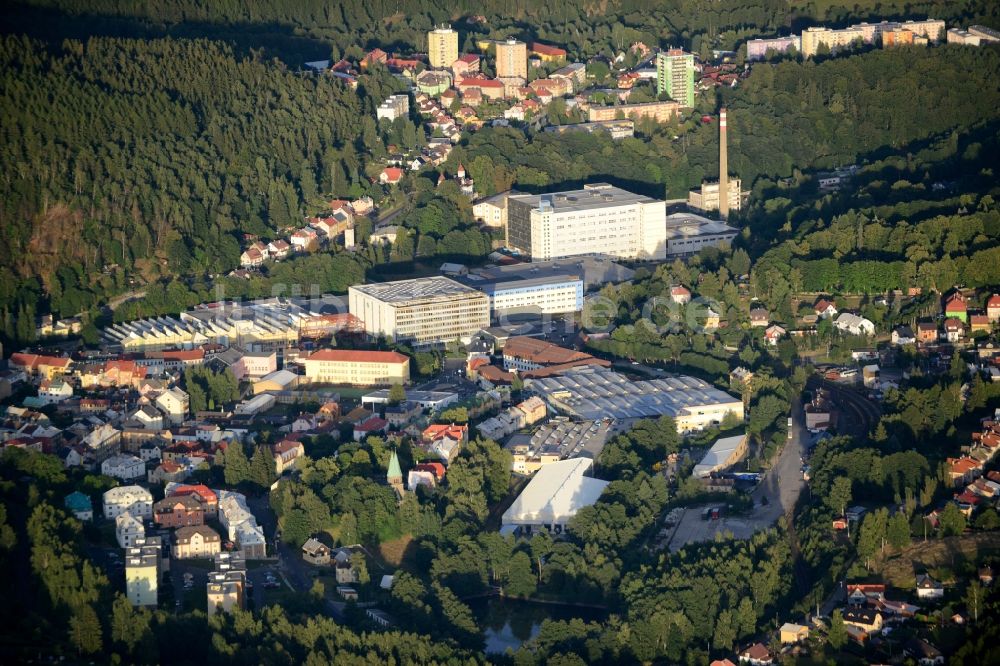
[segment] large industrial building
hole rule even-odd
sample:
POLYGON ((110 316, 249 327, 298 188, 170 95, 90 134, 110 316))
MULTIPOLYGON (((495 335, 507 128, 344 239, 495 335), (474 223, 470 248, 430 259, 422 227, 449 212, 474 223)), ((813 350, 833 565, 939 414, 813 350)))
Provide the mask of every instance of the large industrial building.
POLYGON ((467 342, 478 331, 490 325, 490 302, 487 294, 445 277, 431 277, 354 286, 349 288, 349 311, 363 322, 369 336, 381 336, 423 347, 448 343, 457 339, 467 342))
MULTIPOLYGON (((705 212, 720 211, 720 183, 716 181, 703 181, 700 188, 689 191, 687 204, 689 208, 705 212)), ((742 202, 741 182, 740 178, 730 178, 728 182, 728 206, 730 211, 740 210, 742 202)))
POLYGON ((584 292, 583 281, 577 275, 549 275, 534 277, 520 275, 509 278, 491 279, 475 273, 460 278, 463 283, 488 295, 493 320, 508 314, 530 313, 535 314, 554 314, 580 312, 583 308, 584 292))
POLYGON ((587 366, 570 369, 558 375, 526 380, 525 384, 530 391, 544 399, 555 410, 575 418, 595 420, 607 417, 622 421, 663 416, 674 417, 679 432, 698 430, 721 422, 727 413, 732 412, 739 420, 744 417, 743 401, 726 393, 699 379, 681 376, 645 381, 632 381, 623 375, 609 369, 587 366))
POLYGON ((525 534, 543 528, 557 534, 563 532, 568 523, 580 509, 595 504, 609 482, 585 476, 594 463, 591 459, 582 457, 547 464, 540 468, 518 497, 502 516, 502 526, 511 530, 518 528, 525 534))
POLYGON ((676 213, 666 217, 666 236, 667 246, 666 255, 671 256, 678 256, 696 253, 705 247, 716 247, 730 243, 739 233, 737 229, 722 222, 713 220, 690 213, 676 213))
POLYGON ((508 200, 508 246, 531 256, 533 261, 584 255, 601 255, 627 259, 656 260, 666 258, 665 202, 646 196, 629 192, 605 183, 587 184, 583 189, 539 195, 511 195, 508 200))

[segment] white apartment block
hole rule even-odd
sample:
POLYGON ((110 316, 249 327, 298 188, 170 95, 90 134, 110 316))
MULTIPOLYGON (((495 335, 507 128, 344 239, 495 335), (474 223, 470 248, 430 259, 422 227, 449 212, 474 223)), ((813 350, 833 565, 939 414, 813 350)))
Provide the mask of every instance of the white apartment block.
POLYGON ((825 45, 830 51, 836 51, 849 46, 856 41, 864 42, 865 31, 859 27, 850 27, 838 30, 821 27, 811 27, 805 29, 801 34, 801 54, 806 58, 814 56, 818 53, 821 45, 825 45))
POLYGON ((114 487, 103 494, 103 512, 106 519, 114 519, 128 511, 131 515, 141 518, 151 518, 153 511, 153 499, 149 490, 137 485, 114 487))
POLYGON ((109 457, 101 463, 101 474, 120 479, 124 481, 129 481, 145 477, 146 473, 145 462, 140 458, 136 456, 127 454, 120 454, 109 457))
POLYGON ((422 347, 452 342, 457 339, 467 342, 478 331, 489 326, 490 318, 489 299, 486 294, 446 277, 432 277, 354 286, 349 288, 349 312, 362 321, 368 336, 383 336, 399 342, 407 342, 422 347))
POLYGON ((604 183, 595 183, 578 190, 538 195, 517 195, 508 197, 507 245, 528 255, 536 261, 583 255, 598 255, 629 259, 656 260, 666 258, 665 202, 642 195, 632 193, 604 183))
POLYGON ((396 94, 390 96, 379 105, 376 110, 376 116, 378 120, 386 119, 391 122, 398 118, 407 117, 409 113, 409 96, 406 94, 396 94))

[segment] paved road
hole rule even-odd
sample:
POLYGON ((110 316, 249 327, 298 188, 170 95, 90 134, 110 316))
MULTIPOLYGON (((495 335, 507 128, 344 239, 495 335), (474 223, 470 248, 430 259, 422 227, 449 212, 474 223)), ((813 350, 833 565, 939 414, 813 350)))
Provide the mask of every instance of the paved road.
POLYGON ((800 494, 805 485, 801 472, 802 459, 808 435, 804 425, 804 417, 800 399, 796 396, 792 403, 793 424, 792 437, 783 448, 772 468, 768 470, 752 494, 755 507, 748 516, 722 516, 719 520, 709 521, 702 520, 701 513, 704 506, 697 506, 686 509, 668 545, 671 552, 676 552, 689 543, 714 540, 716 533, 731 532, 735 538, 748 538, 756 532, 771 526, 783 515, 791 516, 800 494), (764 496, 768 501, 767 507, 760 504, 764 496))

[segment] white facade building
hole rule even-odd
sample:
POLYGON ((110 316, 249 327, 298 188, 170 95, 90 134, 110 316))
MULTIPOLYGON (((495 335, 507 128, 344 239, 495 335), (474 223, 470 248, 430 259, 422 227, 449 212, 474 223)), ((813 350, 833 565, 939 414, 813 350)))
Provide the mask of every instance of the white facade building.
POLYGON ((738 233, 737 229, 722 222, 691 213, 676 213, 666 217, 666 252, 668 256, 674 256, 691 254, 699 252, 703 247, 717 247, 731 243, 738 233))
POLYGON ((127 481, 144 477, 146 472, 145 467, 145 462, 140 458, 133 455, 119 454, 111 457, 103 461, 101 465, 101 473, 105 475, 127 481))
POLYGON ((490 307, 493 318, 509 313, 529 313, 552 314, 578 312, 582 310, 584 299, 584 289, 583 280, 577 275, 552 275, 534 278, 515 279, 494 281, 475 274, 463 278, 462 282, 487 294, 490 299, 490 307))
POLYGON ((115 526, 116 538, 119 544, 123 548, 130 548, 134 546, 137 539, 142 539, 145 535, 145 529, 142 521, 127 511, 115 517, 115 526))
POLYGON ((136 485, 114 487, 103 494, 103 512, 106 519, 114 519, 126 512, 136 517, 145 518, 152 517, 153 498, 149 490, 136 485))
POLYGON ((585 185, 584 189, 539 195, 515 195, 508 198, 507 245, 529 255, 534 261, 581 255, 602 255, 631 259, 655 260, 665 258, 667 250, 665 202, 602 183, 585 185))
POLYGON ((457 339, 467 342, 478 331, 489 326, 489 299, 487 295, 446 277, 432 277, 383 283, 353 286, 349 288, 349 312, 363 322, 366 332, 371 336, 384 336, 398 342, 410 342, 420 347, 452 342, 457 339))
POLYGON ((409 113, 409 96, 405 94, 396 94, 390 96, 379 105, 376 110, 376 115, 378 120, 384 119, 390 121, 403 117, 404 119, 409 113))

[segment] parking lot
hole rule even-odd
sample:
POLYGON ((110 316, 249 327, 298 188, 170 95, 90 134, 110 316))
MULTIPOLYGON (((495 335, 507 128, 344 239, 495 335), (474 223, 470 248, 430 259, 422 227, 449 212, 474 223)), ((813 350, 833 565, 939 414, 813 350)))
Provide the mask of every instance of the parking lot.
POLYGON ((688 544, 713 540, 717 534, 731 533, 736 538, 746 539, 759 530, 769 528, 783 515, 790 515, 805 484, 801 470, 808 432, 805 428, 801 400, 795 399, 791 406, 793 418, 792 436, 784 447, 773 467, 767 471, 751 495, 755 506, 747 516, 726 516, 724 510, 717 520, 703 520, 702 513, 706 507, 721 506, 719 502, 686 508, 667 543, 670 552, 676 552, 688 544))

